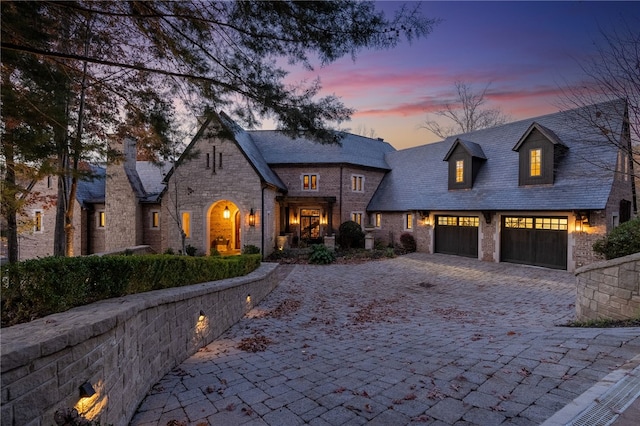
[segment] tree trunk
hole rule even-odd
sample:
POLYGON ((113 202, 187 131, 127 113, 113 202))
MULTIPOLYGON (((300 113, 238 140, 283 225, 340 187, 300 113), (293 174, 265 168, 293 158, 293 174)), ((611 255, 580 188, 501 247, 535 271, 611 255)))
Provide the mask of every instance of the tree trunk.
POLYGON ((7 141, 3 141, 6 166, 6 172, 3 184, 5 188, 3 196, 8 198, 3 201, 7 224, 7 228, 8 260, 11 264, 17 262, 19 255, 18 246, 17 207, 17 203, 15 187, 16 187, 15 170, 14 149, 12 141, 7 141))

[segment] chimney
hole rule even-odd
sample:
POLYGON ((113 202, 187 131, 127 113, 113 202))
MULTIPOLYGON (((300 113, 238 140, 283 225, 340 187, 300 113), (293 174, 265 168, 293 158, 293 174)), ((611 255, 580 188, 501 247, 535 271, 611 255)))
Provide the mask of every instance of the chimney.
POLYGON ((135 139, 127 135, 124 140, 124 152, 123 152, 125 159, 124 166, 125 170, 131 172, 136 171, 137 153, 137 143, 135 139))

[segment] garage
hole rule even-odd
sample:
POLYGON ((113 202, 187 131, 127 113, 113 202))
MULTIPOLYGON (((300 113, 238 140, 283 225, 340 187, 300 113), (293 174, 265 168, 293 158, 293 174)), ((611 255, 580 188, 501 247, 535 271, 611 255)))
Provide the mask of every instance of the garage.
POLYGON ((435 229, 435 253, 451 254, 475 258, 478 258, 478 233, 479 219, 475 216, 436 216, 435 229))
POLYGON ((506 262, 524 264, 559 269, 567 269, 568 217, 519 217, 509 216, 502 219, 501 245, 501 261, 506 262))

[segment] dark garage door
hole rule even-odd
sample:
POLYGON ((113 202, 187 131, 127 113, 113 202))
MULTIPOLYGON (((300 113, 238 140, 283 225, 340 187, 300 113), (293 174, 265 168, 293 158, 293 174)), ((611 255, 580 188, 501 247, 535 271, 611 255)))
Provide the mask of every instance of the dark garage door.
POLYGON ((468 216, 436 216, 435 235, 435 252, 440 253, 457 255, 476 258, 478 257, 478 226, 479 222, 478 217, 468 216))
POLYGON ((567 217, 503 217, 501 239, 501 261, 547 267, 557 269, 567 269, 567 243, 568 239, 567 226, 568 221, 567 217))

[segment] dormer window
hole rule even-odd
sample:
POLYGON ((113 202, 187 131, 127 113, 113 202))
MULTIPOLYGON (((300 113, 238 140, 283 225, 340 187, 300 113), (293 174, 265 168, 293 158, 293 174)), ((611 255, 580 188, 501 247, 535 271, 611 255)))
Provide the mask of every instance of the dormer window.
POLYGON ((554 177, 555 169, 562 156, 566 151, 567 148, 553 131, 539 124, 534 122, 527 130, 513 149, 515 151, 519 152, 519 186, 536 185, 546 185, 554 183, 554 177))
POLYGON ((542 170, 541 168, 542 164, 542 148, 537 148, 535 149, 530 149, 529 152, 530 153, 529 158, 529 163, 530 177, 536 177, 541 176, 542 170))
POLYGON ((451 148, 443 160, 449 162, 448 184, 449 190, 462 189, 471 189, 482 163, 487 160, 484 153, 479 145, 473 142, 456 139, 451 148))
POLYGON ((457 160, 456 163, 456 175, 455 182, 458 183, 463 183, 464 181, 464 160, 457 160))

